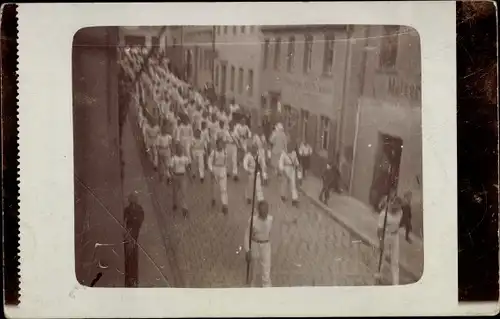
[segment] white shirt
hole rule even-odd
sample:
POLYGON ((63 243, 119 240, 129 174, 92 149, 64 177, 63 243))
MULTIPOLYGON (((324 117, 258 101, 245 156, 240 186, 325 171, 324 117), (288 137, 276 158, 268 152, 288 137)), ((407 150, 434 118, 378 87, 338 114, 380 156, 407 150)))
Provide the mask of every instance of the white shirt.
POLYGON ((248 126, 247 125, 243 125, 239 123, 237 125, 236 123, 234 130, 238 137, 243 138, 241 139, 249 138, 251 135, 251 133, 248 126))
MULTIPOLYGON (((386 229, 386 235, 392 235, 398 232, 399 229, 402 216, 402 210, 399 210, 399 212, 395 214, 390 213, 388 210, 387 214, 386 229)), ((384 225, 385 214, 386 210, 384 209, 379 213, 378 226, 381 229, 383 229, 384 225)))
POLYGON ((272 227, 273 220, 273 216, 268 215, 266 219, 262 220, 259 216, 253 216, 253 228, 250 232, 251 219, 249 219, 249 225, 246 231, 243 245, 246 252, 250 251, 249 250, 249 244, 250 234, 252 240, 261 241, 266 241, 270 240, 270 235, 272 227))
POLYGON ((171 163, 171 167, 176 174, 182 174, 186 172, 186 168, 190 161, 188 157, 183 155, 182 156, 178 156, 176 155, 172 157, 171 163))
POLYGON ((192 140, 192 144, 191 148, 193 152, 204 152, 205 146, 205 142, 201 137, 199 138, 194 138, 193 142, 192 140))
POLYGON ((310 145, 306 144, 301 144, 299 148, 299 154, 302 156, 308 156, 312 154, 312 149, 310 145))
POLYGON ((171 146, 172 138, 169 134, 165 134, 167 135, 159 135, 158 138, 158 147, 161 149, 159 150, 164 150, 169 148, 171 146))
POLYGON ((290 152, 292 153, 282 152, 282 153, 279 160, 279 170, 282 171, 285 167, 289 166, 293 166, 295 167, 299 165, 296 153, 295 151, 290 152))
POLYGON ((253 173, 255 171, 256 165, 256 158, 249 152, 247 152, 244 157, 243 162, 243 169, 249 173, 253 173))
POLYGON ((216 150, 213 150, 210 155, 209 158, 208 162, 209 170, 212 171, 214 167, 226 167, 227 158, 227 154, 225 150, 220 151, 216 150))
POLYGON ((181 140, 191 138, 193 135, 193 131, 191 126, 189 125, 180 124, 178 128, 178 140, 181 140))

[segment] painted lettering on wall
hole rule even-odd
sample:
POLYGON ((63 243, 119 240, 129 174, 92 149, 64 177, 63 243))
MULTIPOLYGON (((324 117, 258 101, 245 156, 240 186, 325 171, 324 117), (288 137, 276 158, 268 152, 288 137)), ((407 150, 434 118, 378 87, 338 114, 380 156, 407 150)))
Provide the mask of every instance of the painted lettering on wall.
POLYGON ((329 85, 321 84, 320 81, 313 81, 306 79, 299 79, 287 77, 281 78, 282 82, 288 85, 301 90, 308 91, 316 93, 325 94, 333 94, 333 84, 329 85))

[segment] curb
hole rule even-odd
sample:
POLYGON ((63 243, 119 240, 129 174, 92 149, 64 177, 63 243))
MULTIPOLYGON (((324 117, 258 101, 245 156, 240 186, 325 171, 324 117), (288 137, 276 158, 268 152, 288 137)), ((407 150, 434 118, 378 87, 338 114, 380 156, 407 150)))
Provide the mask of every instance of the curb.
MULTIPOLYGON (((331 209, 322 203, 317 199, 310 195, 306 192, 300 187, 297 189, 304 195, 316 206, 325 212, 349 232, 356 237, 357 237, 365 244, 373 247, 378 250, 379 248, 379 244, 373 240, 373 239, 359 231, 347 221, 347 219, 339 215, 334 213, 331 209)), ((412 272, 407 264, 400 262, 400 271, 404 277, 406 276, 413 280, 415 284, 419 279, 418 275, 412 272)), ((388 256, 385 256, 385 262, 390 260, 388 256)))

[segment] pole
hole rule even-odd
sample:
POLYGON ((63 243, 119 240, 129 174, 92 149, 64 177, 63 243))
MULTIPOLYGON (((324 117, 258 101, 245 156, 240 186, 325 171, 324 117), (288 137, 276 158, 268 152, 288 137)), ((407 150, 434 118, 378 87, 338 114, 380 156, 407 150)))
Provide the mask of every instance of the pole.
POLYGON ((348 85, 347 82, 350 77, 351 63, 352 58, 351 55, 351 41, 353 31, 351 25, 348 25, 346 31, 347 39, 347 43, 345 63, 344 76, 343 83, 342 102, 339 116, 338 120, 337 131, 336 156, 336 161, 337 165, 340 165, 341 149, 342 140, 343 136, 343 125, 345 114, 344 116, 346 105, 346 97, 348 89, 348 85))
MULTIPOLYGON (((390 194, 391 186, 391 182, 387 194, 387 201, 385 209, 384 221, 383 226, 382 232, 382 236, 380 240, 380 252, 379 257, 378 270, 376 274, 376 280, 379 284, 382 278, 381 272, 381 268, 383 260, 384 252, 384 245, 386 229, 387 221, 387 217, 388 213, 389 203, 391 199, 389 198, 390 194)), ((392 165, 390 165, 389 168, 389 176, 392 176, 392 165)))
MULTIPOLYGON (((249 239, 248 237, 249 243, 249 252, 251 251, 252 239, 253 221, 255 205, 256 189, 256 184, 258 171, 260 170, 259 159, 259 155, 257 154, 255 161, 256 161, 256 165, 254 175, 253 191, 252 206, 251 213, 250 226, 249 239)), ((250 267, 251 261, 249 258, 247 261, 247 265, 246 280, 248 286, 250 283, 250 267)))
POLYGON ((215 47, 216 33, 216 29, 215 25, 213 26, 212 27, 212 61, 211 68, 212 82, 212 86, 215 87, 215 54, 216 50, 215 47))

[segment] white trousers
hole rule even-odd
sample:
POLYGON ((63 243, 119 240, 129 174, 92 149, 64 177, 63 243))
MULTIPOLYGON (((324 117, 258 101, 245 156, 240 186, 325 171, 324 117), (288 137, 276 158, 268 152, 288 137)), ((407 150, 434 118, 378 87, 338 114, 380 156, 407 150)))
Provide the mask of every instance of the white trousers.
POLYGON ((152 162, 155 167, 159 166, 158 165, 158 155, 157 146, 151 138, 147 136, 146 139, 146 147, 149 158, 152 162))
POLYGON ((262 177, 265 181, 268 177, 267 172, 267 168, 266 159, 267 161, 266 154, 267 156, 265 149, 261 148, 263 149, 259 149, 258 154, 260 160, 261 166, 262 177))
POLYGON ((185 153, 184 154, 191 159, 191 139, 188 137, 182 137, 181 139, 180 137, 180 142, 183 148, 185 153))
POLYGON ((235 144, 227 144, 226 147, 227 155, 228 155, 230 171, 231 171, 233 176, 237 176, 238 174, 237 154, 238 150, 235 144))
POLYGON ((271 272, 271 246, 270 242, 266 243, 259 243, 252 241, 251 253, 252 257, 251 268, 251 287, 255 287, 258 272, 260 271, 262 280, 262 287, 271 287, 271 280, 270 276, 271 272))
POLYGON ((227 185, 227 171, 225 167, 213 167, 214 179, 214 183, 210 186, 214 189, 212 192, 213 197, 215 200, 215 196, 214 187, 217 183, 220 194, 221 204, 227 206, 228 202, 227 185))
MULTIPOLYGON (((387 254, 390 256, 390 267, 392 278, 392 285, 399 285, 399 264, 400 246, 399 242, 400 238, 399 233, 391 234, 387 233, 385 236, 385 253, 383 254, 387 254)), ((383 262, 383 269, 381 270, 382 274, 384 269, 385 271, 385 267, 389 266, 386 262, 383 262)))
POLYGON ((290 166, 285 166, 283 172, 284 176, 282 176, 281 181, 281 196, 286 197, 290 191, 292 198, 294 201, 298 199, 298 194, 296 186, 296 173, 294 167, 290 166))
MULTIPOLYGON (((246 199, 248 199, 252 200, 253 198, 254 178, 255 174, 253 172, 248 174, 247 185, 245 192, 246 199)), ((256 200, 258 201, 262 201, 264 200, 264 196, 262 188, 261 179, 260 173, 257 174, 256 187, 256 200)))
POLYGON ((202 180, 204 177, 205 170, 204 155, 204 151, 196 150, 197 151, 193 151, 193 157, 194 155, 193 161, 197 167, 199 174, 199 176, 202 180))

